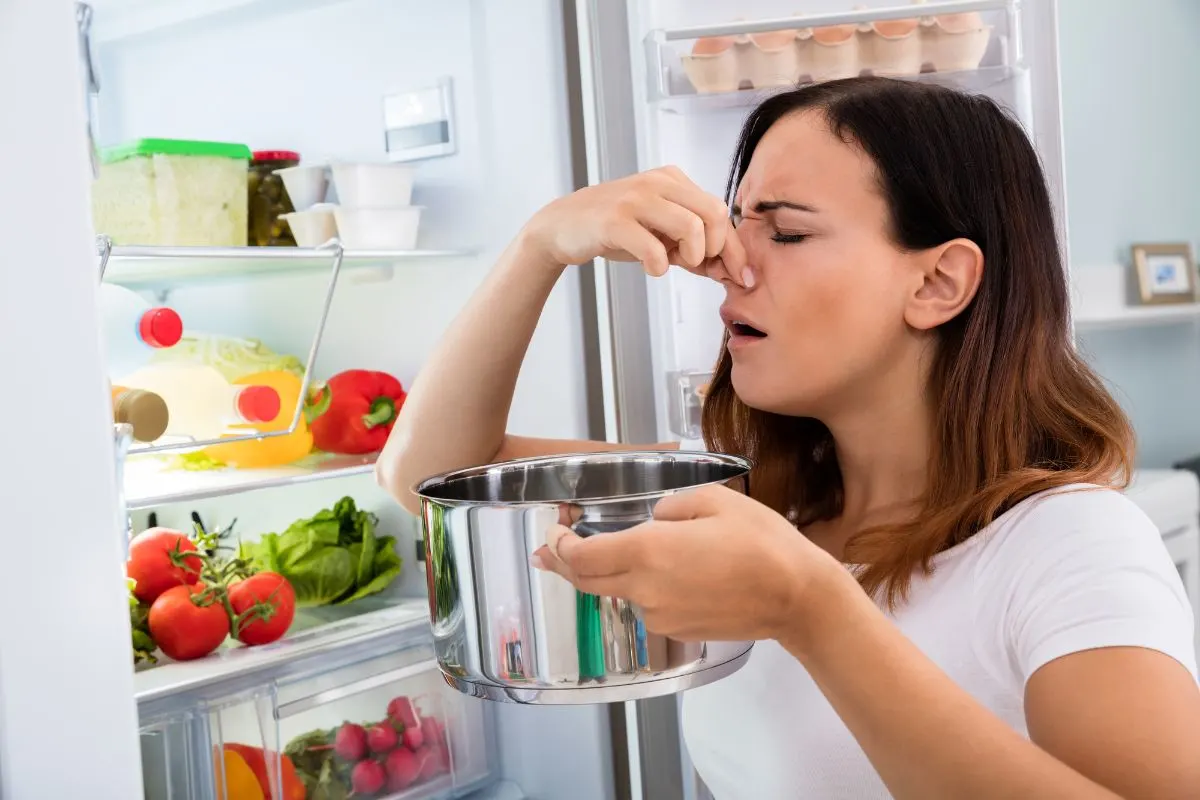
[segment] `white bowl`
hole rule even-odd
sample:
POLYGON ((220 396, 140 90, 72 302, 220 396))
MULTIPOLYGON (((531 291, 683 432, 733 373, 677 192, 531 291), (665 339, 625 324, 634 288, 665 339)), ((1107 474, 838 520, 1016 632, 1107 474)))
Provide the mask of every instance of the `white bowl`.
POLYGON ((342 244, 349 250, 415 250, 422 206, 406 206, 391 208, 349 208, 342 206, 334 211, 337 228, 342 244))
POLYGON ((337 228, 333 208, 315 208, 282 215, 282 219, 286 220, 299 247, 317 247, 337 236, 337 228))
POLYGON ((328 186, 326 167, 305 165, 278 169, 273 172, 281 177, 288 195, 296 211, 306 211, 316 204, 324 201, 328 186))
POLYGON ((331 167, 340 206, 350 208, 391 208, 407 206, 411 203, 415 171, 415 167, 410 164, 376 163, 360 163, 356 164, 336 164, 331 167))

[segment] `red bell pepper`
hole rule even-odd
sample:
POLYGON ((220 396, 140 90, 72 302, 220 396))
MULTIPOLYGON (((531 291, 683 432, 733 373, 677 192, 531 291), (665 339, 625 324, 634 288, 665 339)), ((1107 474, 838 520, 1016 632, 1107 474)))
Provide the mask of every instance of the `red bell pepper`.
POLYGON ((306 408, 315 447, 326 452, 338 454, 366 454, 382 450, 407 394, 397 379, 383 372, 364 370, 349 370, 333 376, 322 386, 317 388, 309 399, 306 408))

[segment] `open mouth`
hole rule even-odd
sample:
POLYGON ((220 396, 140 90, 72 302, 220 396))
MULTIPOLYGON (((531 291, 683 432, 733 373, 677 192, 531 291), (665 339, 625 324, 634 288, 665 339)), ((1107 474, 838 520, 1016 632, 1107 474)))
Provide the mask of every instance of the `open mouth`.
POLYGON ((742 336, 758 338, 764 338, 767 334, 746 323, 735 321, 729 324, 731 334, 735 336, 742 336))

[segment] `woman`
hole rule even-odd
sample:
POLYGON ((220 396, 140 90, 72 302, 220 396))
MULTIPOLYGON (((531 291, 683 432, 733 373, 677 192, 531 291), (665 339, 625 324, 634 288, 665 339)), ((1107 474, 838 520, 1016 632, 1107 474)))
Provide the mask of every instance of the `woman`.
POLYGON ((534 560, 591 593, 629 598, 645 608, 648 628, 680 638, 761 640, 741 672, 685 696, 684 729, 695 766, 717 798, 1200 798, 1200 716, 1192 611, 1154 525, 1118 491, 1129 471, 1132 434, 1121 410, 1070 346, 1067 291, 1044 176, 1023 131, 990 101, 932 86, 879 79, 851 79, 797 89, 766 100, 745 123, 728 188, 731 209, 670 167, 582 190, 548 205, 519 234, 416 381, 378 468, 381 481, 407 508, 418 508, 408 487, 432 472, 509 458, 616 447, 607 443, 536 440, 505 435, 504 427, 519 367, 547 295, 566 266, 598 257, 641 262, 652 276, 674 264, 724 283, 727 336, 703 410, 706 445, 753 458, 752 498, 714 487, 662 500, 654 521, 629 532, 584 540, 558 529, 534 560))

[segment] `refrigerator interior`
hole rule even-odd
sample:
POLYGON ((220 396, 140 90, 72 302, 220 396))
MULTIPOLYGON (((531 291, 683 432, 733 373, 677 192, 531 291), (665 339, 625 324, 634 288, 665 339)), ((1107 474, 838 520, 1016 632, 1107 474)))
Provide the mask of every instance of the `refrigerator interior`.
MULTIPOLYGON (((542 205, 572 188, 562 21, 558 3, 547 0, 503 7, 481 0, 452 0, 436 4, 389 0, 335 0, 289 4, 263 0, 158 3, 95 0, 95 32, 101 83, 98 136, 101 146, 150 136, 244 142, 254 149, 295 149, 306 163, 385 160, 382 100, 389 93, 424 87, 448 77, 453 83, 457 153, 419 162, 413 203, 426 206, 417 246, 466 252, 464 256, 407 262, 387 269, 342 269, 314 372, 322 378, 347 368, 383 369, 409 385, 444 330, 521 223, 542 205)), ((262 705, 282 702, 285 685, 269 690, 263 681, 236 696, 211 698, 183 715, 202 716, 212 741, 245 741, 276 749, 303 729, 377 717, 391 695, 413 690, 442 706, 450 718, 476 720, 459 728, 454 747, 496 747, 496 776, 534 797, 608 798, 613 793, 608 721, 603 707, 552 708, 488 705, 450 693, 427 662, 424 671, 280 720, 278 730, 264 729, 262 705)), ((417 525, 378 488, 367 465, 344 478, 171 503, 177 485, 139 490, 134 530, 143 528, 152 509, 160 524, 186 528, 193 510, 212 528, 237 520, 237 534, 250 538, 310 515, 347 494, 380 517, 380 534, 396 535, 404 570, 382 600, 383 606, 425 596, 425 575, 416 557, 417 525)), ((328 277, 315 272, 231 280, 181 280, 143 286, 149 299, 166 299, 190 329, 261 340, 277 352, 304 356, 328 277)), ((543 436, 586 438, 586 398, 582 367, 583 347, 578 279, 570 271, 552 295, 526 360, 510 420, 511 431, 543 436)), ((389 671, 386 659, 411 657, 396 650, 355 665, 316 662, 303 680, 318 693, 389 671)), ((145 722, 160 739, 177 724, 157 717, 145 722)), ((473 767, 451 791, 471 783, 473 767)))
MULTIPOLYGON (((723 196, 737 134, 754 101, 773 90, 748 87, 736 92, 698 93, 686 75, 680 59, 688 55, 697 38, 669 38, 672 31, 694 27, 792 18, 798 29, 825 15, 906 7, 896 0, 872 0, 852 4, 847 0, 816 0, 803 4, 803 17, 796 18, 797 5, 789 0, 759 0, 734 7, 720 0, 641 0, 630 4, 629 27, 639 167, 643 169, 674 163, 706 190, 723 196)), ((1044 158, 1060 219, 1065 219, 1058 106, 1057 58, 1053 40, 1053 4, 1047 0, 1030 0, 1015 14, 1016 3, 994 2, 980 14, 991 32, 978 69, 958 72, 922 74, 919 78, 988 94, 1015 113, 1030 133, 1044 158)), ((678 373, 707 373, 715 362, 723 331, 716 312, 725 295, 721 286, 682 271, 671 271, 665 279, 647 281, 658 430, 661 441, 698 438, 698 429, 682 430, 689 407, 695 415, 699 402, 686 404, 678 373)), ((950 12, 980 3, 940 3, 915 10, 914 16, 940 10, 950 12)), ((691 385, 704 380, 696 375, 691 385)))

